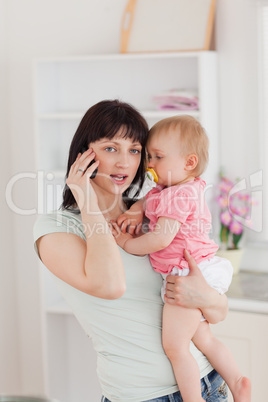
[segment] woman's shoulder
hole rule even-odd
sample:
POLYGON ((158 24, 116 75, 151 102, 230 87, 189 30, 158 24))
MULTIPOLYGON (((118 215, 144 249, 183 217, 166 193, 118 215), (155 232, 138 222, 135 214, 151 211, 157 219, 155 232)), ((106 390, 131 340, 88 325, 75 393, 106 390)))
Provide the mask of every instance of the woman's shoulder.
POLYGON ((83 238, 85 238, 84 234, 83 225, 80 213, 78 213, 74 210, 68 210, 56 210, 45 214, 39 215, 34 225, 33 232, 34 237, 34 241, 43 236, 50 233, 72 233, 78 235, 83 238))

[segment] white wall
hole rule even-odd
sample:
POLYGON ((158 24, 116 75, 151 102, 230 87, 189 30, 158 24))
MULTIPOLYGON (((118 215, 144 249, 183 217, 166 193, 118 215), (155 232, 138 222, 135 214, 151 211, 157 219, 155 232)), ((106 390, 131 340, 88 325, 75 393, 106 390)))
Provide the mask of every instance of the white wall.
POLYGON ((4 196, 5 192, 5 185, 9 178, 11 165, 10 160, 10 139, 8 127, 8 85, 7 81, 8 53, 7 45, 6 16, 6 5, 4 1, 0 0, 0 170, 1 174, 0 187, 0 287, 0 385, 0 392, 9 392, 19 390, 18 343, 18 316, 17 307, 16 274, 13 256, 14 252, 14 246, 12 229, 13 223, 13 217, 6 204, 4 196))
MULTIPOLYGON (((7 41, 9 57, 9 128, 12 152, 11 175, 21 172, 32 172, 35 168, 34 162, 32 76, 32 59, 39 57, 92 54, 97 53, 111 53, 119 51, 120 23, 126 0, 55 0, 23 0, 6 0, 7 14, 7 41)), ((35 217, 21 216, 13 213, 14 222, 13 231, 13 241, 15 266, 10 267, 16 274, 18 282, 17 292, 18 300, 19 326, 21 389, 21 393, 36 393, 43 392, 44 388, 41 363, 42 359, 39 304, 39 275, 36 267, 37 259, 33 252, 32 235, 32 228, 35 217)), ((14 199, 17 206, 28 209, 36 207, 36 187, 34 182, 29 179, 17 184, 14 188, 14 199)))
POLYGON ((254 215, 255 223, 260 222, 255 230, 246 228, 242 241, 247 243, 242 262, 243 268, 251 270, 255 268, 267 272, 267 257, 258 258, 258 264, 256 264, 256 243, 259 248, 258 242, 267 241, 268 222, 265 216, 267 209, 261 207, 261 201, 265 206, 265 192, 265 181, 268 174, 261 153, 265 154, 263 141, 259 125, 259 85, 258 68, 260 40, 260 21, 258 21, 258 11, 257 7, 261 2, 253 0, 218 0, 216 27, 216 44, 219 55, 219 91, 220 121, 220 147, 221 163, 226 173, 230 179, 245 179, 248 192, 262 192, 263 201, 259 200, 258 209, 258 216, 254 215), (251 187, 251 177, 258 172, 263 173, 263 184, 251 187))
POLYGON ((258 95, 257 36, 258 32, 257 21, 257 2, 250 0, 218 0, 217 5, 216 32, 216 46, 219 53, 219 83, 220 129, 221 137, 220 146, 221 162, 230 178, 246 177, 259 169, 258 153, 259 149, 258 128, 258 95))
MULTIPOLYGON (((120 21, 127 0, 0 0, 1 7, 7 6, 6 23, 6 36, 1 46, 0 50, 5 47, 9 65, 8 76, 8 109, 1 98, 2 113, 1 128, 9 132, 11 151, 10 176, 23 171, 34 171, 32 72, 31 67, 32 59, 38 57, 76 55, 119 52, 120 42, 120 21), (8 112, 8 119, 4 117, 8 112)), ((220 107, 222 139, 221 144, 221 155, 222 163, 237 175, 244 175, 255 169, 257 156, 253 134, 256 128, 256 113, 251 96, 255 96, 256 89, 252 74, 256 73, 255 57, 250 56, 250 49, 254 51, 254 36, 251 31, 255 32, 250 0, 218 0, 216 42, 220 58, 220 107), (249 152, 253 159, 246 158, 249 152)), ((10 337, 10 342, 4 341, 10 352, 13 347, 12 362, 17 356, 16 338, 12 337, 12 330, 16 332, 16 315, 15 304, 18 297, 18 315, 20 356, 19 363, 21 387, 20 391, 24 393, 41 393, 44 389, 41 364, 42 357, 38 290, 39 286, 39 277, 36 267, 37 259, 33 253, 32 238, 32 227, 35 217, 22 216, 13 213, 13 231, 8 233, 4 243, 7 250, 13 254, 14 262, 6 251, 9 274, 0 283, 0 294, 10 300, 10 311, 14 317, 6 329, 6 338, 10 337), (11 289, 12 298, 6 289, 11 289), (17 280, 17 293, 14 292, 17 280)), ((35 183, 29 179, 22 182, 14 188, 14 197, 16 204, 27 209, 36 207, 36 191, 35 183)), ((1 159, 8 167, 9 157, 1 150, 1 159)), ((8 137, 0 136, 4 144, 3 149, 8 149, 8 137)), ((15 369, 14 391, 19 385, 18 374, 15 369)), ((9 220, 8 211, 5 215, 6 228, 9 220)), ((2 329, 3 314, 0 310, 0 324, 2 329)), ((0 368, 4 367, 1 349, 0 368)), ((0 392, 5 389, 0 380, 0 392)), ((3 18, 0 8, 0 18, 3 18)))

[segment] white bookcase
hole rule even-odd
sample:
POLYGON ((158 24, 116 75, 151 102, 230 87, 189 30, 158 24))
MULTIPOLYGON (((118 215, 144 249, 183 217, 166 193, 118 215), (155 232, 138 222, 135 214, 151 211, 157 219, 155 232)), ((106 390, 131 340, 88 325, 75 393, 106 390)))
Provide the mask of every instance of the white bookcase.
MULTIPOLYGON (((207 199, 212 197, 211 185, 215 184, 219 169, 218 146, 218 105, 217 56, 215 52, 184 52, 176 53, 99 55, 58 59, 41 59, 34 61, 34 75, 36 162, 39 179, 39 213, 45 213, 52 209, 57 209, 60 205, 70 142, 82 117, 88 108, 100 100, 117 98, 133 105, 144 115, 150 126, 160 119, 182 112, 168 111, 157 111, 153 96, 170 89, 197 89, 200 105, 199 110, 185 113, 194 115, 204 125, 210 140, 210 164, 204 177, 208 184, 207 199)), ((46 374, 45 381, 49 395, 58 398, 61 402, 94 401, 100 400, 100 389, 96 375, 96 357, 90 342, 57 291, 48 271, 41 266, 40 277, 42 285, 43 345, 44 366, 46 374)))

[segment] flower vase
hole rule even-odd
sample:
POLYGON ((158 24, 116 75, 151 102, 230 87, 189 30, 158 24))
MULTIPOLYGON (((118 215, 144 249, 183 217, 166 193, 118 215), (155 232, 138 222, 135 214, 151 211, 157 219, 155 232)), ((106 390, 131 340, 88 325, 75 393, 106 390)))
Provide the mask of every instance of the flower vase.
POLYGON ((233 267, 233 275, 235 275, 239 273, 242 257, 243 253, 243 249, 227 249, 225 250, 219 249, 216 254, 217 256, 228 259, 231 263, 233 267))

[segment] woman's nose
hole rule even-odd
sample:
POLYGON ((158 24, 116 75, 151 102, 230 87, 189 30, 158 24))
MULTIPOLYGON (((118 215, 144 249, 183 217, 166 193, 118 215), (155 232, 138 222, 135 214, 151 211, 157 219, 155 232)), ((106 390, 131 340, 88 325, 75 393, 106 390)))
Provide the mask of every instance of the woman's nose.
POLYGON ((116 164, 117 166, 123 168, 127 168, 129 165, 129 155, 127 154, 120 154, 118 160, 116 164))

